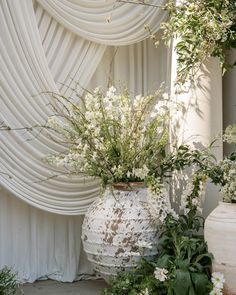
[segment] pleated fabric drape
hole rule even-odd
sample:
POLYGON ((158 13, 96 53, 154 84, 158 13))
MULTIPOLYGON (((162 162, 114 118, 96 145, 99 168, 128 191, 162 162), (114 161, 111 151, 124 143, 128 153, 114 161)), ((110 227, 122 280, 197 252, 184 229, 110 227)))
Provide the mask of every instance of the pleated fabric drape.
MULTIPOLYGON (((50 112, 48 105, 51 99, 45 95, 32 96, 44 91, 51 91, 65 93, 70 96, 73 86, 71 84, 72 78, 79 82, 81 89, 86 88, 104 53, 106 46, 92 42, 77 36, 66 29, 36 2, 34 11, 33 3, 28 0, 18 1, 14 0, 8 1, 1 1, 0 19, 1 33, 1 107, 1 121, 13 128, 19 128, 27 126, 43 125, 50 112)), ((16 131, 9 133, 4 133, 1 138, 1 147, 0 170, 5 174, 0 174, 0 180, 3 186, 25 201, 39 208, 55 213, 72 215, 83 214, 91 202, 99 194, 98 181, 90 178, 78 177, 69 178, 63 174, 55 178, 52 176, 59 173, 41 161, 49 152, 62 150, 61 146, 52 141, 43 132, 29 141, 28 133, 16 131)), ((54 4, 53 11, 62 4, 78 13, 77 19, 80 19, 80 12, 84 14, 88 10, 88 21, 92 11, 96 11, 102 5, 98 3, 94 6, 86 2, 81 1, 81 6, 68 1, 46 1, 46 8, 51 12, 47 6, 54 4)), ((128 15, 124 11, 128 4, 119 6, 116 10, 115 6, 105 5, 105 13, 122 9, 123 15, 117 14, 121 17, 120 31, 123 23, 124 31, 130 22, 123 18, 128 15)), ((142 8, 142 17, 146 15, 151 19, 150 13, 154 16, 159 9, 142 8)), ((145 35, 141 34, 138 39, 144 38, 146 33, 143 27, 137 26, 135 32, 145 32, 145 35)), ((129 12, 137 17, 141 12, 139 6, 129 12)), ((101 18, 94 13, 94 21, 101 18)), ((160 18, 156 18, 158 24, 160 18)), ((66 19, 70 20, 68 14, 66 19)), ((102 34, 104 29, 100 28, 102 34)))
POLYGON ((149 32, 144 30, 144 26, 147 24, 152 32, 156 32, 159 28, 161 23, 165 17, 165 13, 157 6, 163 6, 166 1, 164 0, 154 0, 148 1, 148 5, 143 5, 125 4, 115 0, 110 0, 106 1, 102 0, 92 1, 83 0, 78 1, 68 0, 37 0, 58 22, 62 24, 71 31, 84 38, 100 44, 113 45, 127 45, 141 41, 148 37, 149 32))
MULTIPOLYGON (((45 94, 38 94, 45 91, 53 91, 72 96, 74 95, 73 89, 76 84, 78 92, 82 94, 83 88, 90 89, 98 85, 106 86, 109 80, 118 86, 128 86, 133 93, 145 93, 155 90, 162 81, 168 81, 169 52, 163 45, 156 49, 151 41, 147 40, 128 46, 119 46, 128 43, 128 36, 131 44, 148 36, 142 25, 136 24, 136 36, 132 38, 133 22, 127 37, 120 31, 120 44, 116 44, 111 40, 104 42, 104 35, 98 43, 85 35, 95 34, 92 29, 83 34, 71 29, 71 24, 76 25, 81 13, 105 10, 100 16, 95 13, 87 18, 96 27, 95 19, 98 15, 101 25, 108 26, 115 22, 120 30, 122 22, 128 31, 126 15, 129 9, 129 17, 148 14, 150 19, 155 15, 151 10, 128 5, 116 5, 113 0, 112 8, 103 1, 60 1, 2 0, 0 6, 0 121, 13 128, 18 128, 43 124, 51 112, 48 106, 52 99, 45 94), (60 7, 64 7, 65 14, 55 16, 60 7), (72 8, 76 11, 71 16, 71 23, 66 25, 72 8), (111 20, 108 24, 105 19, 111 15, 111 20), (116 47, 107 46, 112 44, 117 45, 116 47), (114 14, 117 8, 118 14, 114 14), (121 19, 119 24, 118 15, 121 19)), ((0 184, 4 187, 0 191, 0 268, 5 265, 13 266, 17 270, 22 281, 32 282, 37 279, 51 278, 63 281, 72 281, 92 272, 82 250, 80 238, 83 215, 90 204, 99 194, 98 180, 78 177, 69 178, 63 174, 52 178, 61 171, 44 163, 42 159, 49 153, 60 150, 64 147, 50 140, 49 136, 39 128, 33 135, 25 130, 5 131, 0 132, 0 184)), ((156 25, 164 15, 156 11, 156 25)), ((152 30, 158 30, 159 24, 155 27, 153 22, 152 30)), ((112 1, 107 1, 110 6, 112 1)), ((109 38, 113 38, 112 33, 109 38)))

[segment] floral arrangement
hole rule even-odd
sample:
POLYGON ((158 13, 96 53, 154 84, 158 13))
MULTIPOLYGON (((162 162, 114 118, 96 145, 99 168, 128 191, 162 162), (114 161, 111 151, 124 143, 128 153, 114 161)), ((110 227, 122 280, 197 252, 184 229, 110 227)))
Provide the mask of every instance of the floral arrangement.
POLYGON ((177 295, 221 295, 225 281, 224 277, 221 273, 217 272, 211 274, 211 269, 212 255, 207 252, 207 247, 202 237, 197 236, 194 230, 189 228, 187 221, 188 219, 181 216, 179 220, 168 217, 165 223, 165 229, 162 233, 159 244, 159 254, 154 260, 150 261, 143 259, 136 268, 129 273, 121 274, 115 279, 111 279, 110 286, 103 290, 103 295, 122 295, 126 294, 135 295, 153 295, 157 294, 164 295, 170 294, 177 295))
MULTIPOLYGON (((229 203, 236 203, 236 151, 234 150, 230 155, 226 156, 223 160, 216 162, 212 162, 209 166, 205 171, 206 175, 210 178, 213 183, 220 185, 220 191, 223 197, 223 201, 229 203)), ((229 144, 236 144, 236 124, 230 125, 225 129, 223 136, 223 141, 229 144)))
MULTIPOLYGON (((151 262, 144 259, 129 273, 123 274, 112 280, 111 286, 103 291, 104 295, 117 295, 130 294, 136 295, 171 294, 175 295, 222 294, 224 279, 220 273, 211 274, 212 255, 207 251, 207 245, 199 234, 199 230, 203 227, 204 221, 201 215, 201 200, 204 190, 206 179, 210 178, 213 183, 222 183, 222 190, 228 191, 233 189, 229 184, 233 178, 234 153, 222 163, 216 163, 209 149, 202 150, 192 149, 188 146, 183 145, 177 148, 175 152, 166 152, 168 140, 169 107, 161 89, 153 95, 131 97, 127 91, 119 95, 114 87, 110 87, 105 94, 98 87, 93 93, 89 93, 76 104, 69 99, 53 94, 57 102, 52 106, 56 113, 48 119, 48 126, 58 134, 60 140, 66 143, 64 152, 47 157, 49 162, 65 166, 70 173, 79 173, 100 178, 104 187, 115 183, 145 181, 149 187, 150 202, 161 222, 160 226, 161 232, 158 246, 159 254, 151 262), (179 177, 187 166, 192 168, 192 178, 181 178, 185 187, 182 193, 178 212, 172 209, 169 197, 168 187, 172 180, 176 170, 179 177)), ((231 143, 236 137, 236 127, 230 125, 224 135, 224 139, 231 143)), ((137 245, 141 255, 151 245, 137 245)))
MULTIPOLYGON (((225 281, 224 276, 220 273, 215 273, 211 274, 212 254, 208 253, 207 246, 203 238, 199 233, 204 224, 204 220, 201 216, 201 198, 204 192, 204 188, 207 177, 206 172, 212 169, 213 158, 208 149, 202 150, 195 150, 183 145, 177 148, 175 152, 169 153, 161 163, 161 167, 163 175, 163 180, 169 182, 175 171, 177 171, 183 181, 184 187, 179 205, 179 210, 178 214, 163 209, 163 203, 160 199, 157 205, 160 208, 166 213, 162 221, 158 243, 158 254, 152 261, 143 259, 131 272, 121 274, 116 278, 111 279, 110 286, 103 291, 102 295, 121 295, 125 294, 136 295, 152 295, 156 294, 165 295, 169 294, 176 295, 216 295, 214 294, 222 295, 223 286, 225 281), (191 167, 192 174, 190 178, 186 178, 184 170, 191 167)), ((157 181, 155 186, 152 182, 152 193, 163 198, 162 200, 167 198, 164 184, 157 181)), ((141 256, 145 248, 145 244, 140 250, 141 256)), ((150 245, 146 245, 147 250, 150 245)))
POLYGON ((143 181, 152 175, 156 176, 160 173, 158 169, 158 165, 165 156, 165 151, 168 140, 168 136, 169 110, 166 106, 166 100, 162 90, 157 91, 155 94, 146 96, 139 95, 133 98, 127 91, 117 95, 117 91, 112 85, 104 95, 100 88, 96 88, 93 93, 89 93, 76 104, 69 99, 56 94, 52 94, 58 103, 53 105, 55 115, 48 118, 48 127, 52 129, 58 134, 61 141, 66 142, 65 151, 48 157, 46 161, 67 167, 69 173, 77 174, 82 173, 86 175, 100 178, 104 187, 111 184, 119 182, 130 182, 143 181))
POLYGON ((231 48, 236 48, 236 9, 235 0, 180 0, 176 5, 176 1, 170 0, 165 7, 169 14, 169 18, 167 22, 163 23, 162 27, 164 31, 164 39, 169 42, 173 37, 177 39, 177 42, 175 47, 177 55, 177 77, 176 82, 178 85, 182 85, 188 81, 193 82, 196 76, 196 72, 205 60, 210 57, 218 57, 223 70, 223 72, 231 66, 225 61, 226 51, 231 48))

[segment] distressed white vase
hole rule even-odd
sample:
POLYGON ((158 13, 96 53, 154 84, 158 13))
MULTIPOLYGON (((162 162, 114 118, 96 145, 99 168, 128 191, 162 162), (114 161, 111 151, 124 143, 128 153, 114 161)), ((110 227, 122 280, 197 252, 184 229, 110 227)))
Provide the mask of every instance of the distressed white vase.
POLYGON ((212 211, 210 215, 206 218, 205 225, 204 235, 208 246, 208 250, 214 255, 213 266, 213 271, 218 271, 223 273, 225 277, 226 281, 225 286, 225 294, 236 295, 236 204, 220 202, 218 207, 212 211))
POLYGON ((82 229, 82 239, 85 252, 95 271, 101 275, 104 279, 108 279, 108 277, 117 275, 117 273, 128 270, 136 264, 140 259, 140 245, 148 245, 143 251, 142 256, 146 257, 151 257, 157 254, 157 234, 158 222, 157 217, 152 210, 147 200, 147 189, 135 187, 128 190, 113 189, 113 192, 109 190, 106 191, 104 197, 97 199, 91 206, 85 216, 82 229))

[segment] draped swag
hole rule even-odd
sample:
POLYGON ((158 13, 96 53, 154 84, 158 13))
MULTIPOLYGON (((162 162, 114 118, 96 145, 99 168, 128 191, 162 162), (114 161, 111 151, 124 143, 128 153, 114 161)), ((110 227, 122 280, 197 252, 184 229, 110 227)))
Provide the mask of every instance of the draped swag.
MULTIPOLYGON (((98 180, 81 177, 68 177, 55 167, 50 167, 41 160, 49 153, 62 150, 63 146, 51 140, 47 133, 39 128, 32 134, 19 128, 28 126, 43 125, 51 112, 49 107, 50 97, 45 94, 38 95, 46 90, 73 96, 73 89, 76 84, 81 95, 84 88, 91 89, 98 85, 106 86, 111 79, 115 84, 128 86, 133 93, 144 93, 156 89, 162 81, 167 81, 169 52, 162 45, 156 50, 150 40, 142 41, 149 35, 144 29, 144 24, 148 24, 153 32, 157 31, 161 22, 165 16, 160 9, 141 5, 126 4, 113 1, 37 0, 1 0, 0 5, 0 69, 0 109, 0 122, 18 130, 0 133, 0 182, 3 188, 0 192, 0 267, 6 264, 16 267, 22 281, 31 281, 47 277, 64 281, 73 281, 77 276, 90 273, 89 265, 81 255, 80 238, 81 225, 84 214, 89 205, 99 194, 98 180)), ((152 1, 161 5, 165 1, 152 1)))

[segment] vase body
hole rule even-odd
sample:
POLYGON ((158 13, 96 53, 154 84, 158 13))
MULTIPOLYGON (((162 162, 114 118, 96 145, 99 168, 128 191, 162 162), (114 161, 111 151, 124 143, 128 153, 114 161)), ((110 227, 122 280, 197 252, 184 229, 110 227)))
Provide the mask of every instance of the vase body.
POLYGON ((213 271, 218 271, 223 273, 225 277, 226 281, 225 286, 225 294, 236 295, 236 204, 226 203, 220 202, 219 206, 208 216, 205 222, 205 226, 204 235, 208 246, 208 250, 214 255, 213 266, 213 271))
POLYGON ((95 271, 101 275, 105 279, 117 275, 117 273, 128 270, 136 264, 141 259, 140 250, 140 244, 146 244, 150 247, 143 248, 142 256, 149 257, 156 255, 157 251, 157 230, 158 222, 157 218, 150 208, 147 198, 147 189, 143 188, 129 190, 122 190, 116 189, 112 192, 107 190, 102 198, 97 199, 90 207, 86 213, 82 229, 82 239, 85 252, 95 271))

